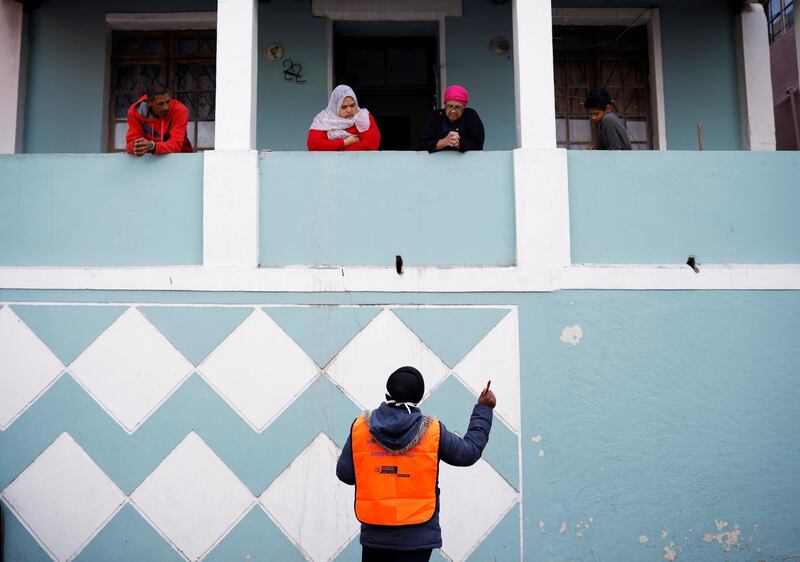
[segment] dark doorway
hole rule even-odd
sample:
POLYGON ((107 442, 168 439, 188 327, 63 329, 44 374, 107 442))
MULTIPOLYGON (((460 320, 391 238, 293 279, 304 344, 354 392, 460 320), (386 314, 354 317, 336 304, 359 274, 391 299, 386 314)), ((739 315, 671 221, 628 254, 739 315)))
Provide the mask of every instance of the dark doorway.
POLYGON ((647 27, 643 25, 629 28, 609 26, 553 26, 553 36, 557 137, 558 146, 570 149, 585 149, 595 141, 596 131, 591 124, 583 103, 589 91, 596 88, 606 88, 615 100, 618 112, 632 136, 632 149, 651 149, 653 145, 650 109, 649 67, 647 27))
POLYGON ((333 47, 334 61, 334 84, 348 84, 356 91, 360 106, 367 108, 372 113, 381 132, 381 150, 417 150, 421 130, 428 113, 436 107, 437 79, 437 22, 335 22, 334 27, 333 47))

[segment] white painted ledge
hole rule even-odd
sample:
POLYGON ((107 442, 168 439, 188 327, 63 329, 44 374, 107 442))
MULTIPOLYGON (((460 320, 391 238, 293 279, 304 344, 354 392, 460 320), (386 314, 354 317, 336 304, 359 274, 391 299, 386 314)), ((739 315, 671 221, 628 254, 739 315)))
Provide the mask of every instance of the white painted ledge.
POLYGON ((545 292, 568 289, 633 290, 800 290, 800 265, 699 265, 700 273, 695 273, 687 266, 663 265, 582 265, 559 268, 407 268, 401 276, 392 268, 358 267, 324 268, 293 267, 289 268, 247 269, 197 267, 133 268, 0 268, 0 289, 22 289, 214 291, 295 292, 421 292, 461 293, 474 292, 545 292))

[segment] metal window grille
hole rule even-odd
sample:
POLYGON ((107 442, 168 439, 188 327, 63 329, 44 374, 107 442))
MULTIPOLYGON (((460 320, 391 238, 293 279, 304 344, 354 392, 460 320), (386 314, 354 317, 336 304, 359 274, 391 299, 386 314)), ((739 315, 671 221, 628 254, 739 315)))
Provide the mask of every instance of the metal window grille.
POLYGON ((213 149, 215 129, 216 49, 216 31, 160 31, 152 32, 120 31, 112 33, 112 41, 109 107, 109 151, 124 151, 128 108, 141 96, 154 80, 169 86, 174 97, 189 108, 189 122, 187 128, 187 136, 196 150, 213 149))
POLYGON ((770 43, 773 43, 777 37, 794 26, 795 12, 795 0, 761 0, 767 18, 769 39, 770 43))

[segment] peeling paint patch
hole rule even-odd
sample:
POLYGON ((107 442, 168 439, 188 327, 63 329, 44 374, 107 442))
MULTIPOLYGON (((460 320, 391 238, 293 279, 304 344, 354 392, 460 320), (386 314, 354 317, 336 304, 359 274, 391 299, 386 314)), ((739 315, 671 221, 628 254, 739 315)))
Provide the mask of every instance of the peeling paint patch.
POLYGON ((675 561, 678 557, 678 552, 675 548, 674 542, 670 542, 669 544, 664 546, 664 559, 670 562, 675 561))
POLYGON ((641 544, 645 544, 649 542, 650 540, 650 538, 648 536, 644 535, 640 535, 639 537, 639 541, 641 544))
POLYGON ((540 457, 544 457, 544 453, 545 454, 543 449, 540 449, 538 455, 540 457))
POLYGON ((668 532, 665 530, 661 530, 660 535, 662 539, 666 539, 668 536, 668 532))
POLYGON ((566 532, 567 526, 566 522, 562 522, 560 528, 559 527, 559 532, 560 534, 564 534, 566 532))
POLYGON ((589 518, 580 522, 575 525, 576 531, 575 536, 581 538, 579 537, 583 537, 583 532, 589 528, 593 523, 593 517, 589 517, 589 518))
POLYGON ((560 339, 562 342, 577 346, 581 339, 583 335, 582 327, 579 325, 565 327, 562 331, 560 339))
MULTIPOLYGON (((728 527, 728 522, 720 519, 714 521, 715 527, 718 532, 716 534, 708 533, 704 534, 703 541, 709 543, 716 542, 721 545, 724 552, 730 552, 734 547, 739 548, 742 546, 740 542, 742 530, 739 524, 734 524, 733 529, 726 530, 728 527)), ((752 542, 749 538, 747 542, 752 542)), ((754 525, 754 529, 758 528, 754 525)))
POLYGON ((540 443, 542 439, 542 436, 540 435, 536 435, 531 437, 531 441, 534 443, 540 443))

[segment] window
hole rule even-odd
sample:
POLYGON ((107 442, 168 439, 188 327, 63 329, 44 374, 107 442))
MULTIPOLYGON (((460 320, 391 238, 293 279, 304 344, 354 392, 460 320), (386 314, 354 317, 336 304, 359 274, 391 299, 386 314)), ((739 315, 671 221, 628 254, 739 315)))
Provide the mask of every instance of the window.
POLYGON ((793 27, 794 23, 794 18, 795 4, 794 0, 762 0, 767 19, 769 40, 771 44, 775 39, 785 31, 793 27))
POLYGON ((109 136, 108 151, 124 151, 128 109, 144 92, 153 81, 160 81, 170 88, 175 99, 181 101, 189 110, 188 136, 196 150, 213 149, 215 128, 216 31, 115 31, 112 35, 109 136))
POLYGON ((653 145, 650 106, 649 66, 647 28, 643 25, 628 28, 613 26, 558 26, 553 27, 555 95, 556 99, 556 129, 558 146, 571 149, 586 149, 593 142, 596 132, 582 104, 589 91, 596 88, 606 88, 614 100, 619 116, 624 120, 631 137, 633 149, 651 149, 653 145))

